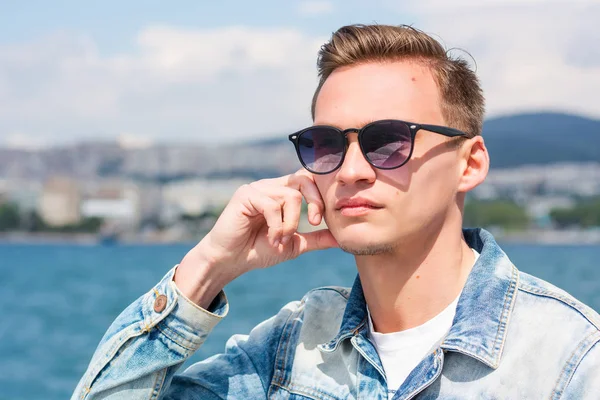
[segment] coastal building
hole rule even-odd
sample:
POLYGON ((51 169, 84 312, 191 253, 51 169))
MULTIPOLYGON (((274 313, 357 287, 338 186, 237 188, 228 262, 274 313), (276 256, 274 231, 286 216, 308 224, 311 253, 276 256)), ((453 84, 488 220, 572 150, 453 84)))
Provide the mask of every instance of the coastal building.
POLYGON ((538 227, 545 228, 550 228, 552 224, 550 216, 551 211, 558 208, 567 209, 575 205, 575 201, 571 197, 563 196, 538 196, 529 198, 525 206, 527 213, 538 227))
POLYGON ((138 227, 140 219, 139 207, 140 199, 140 193, 136 186, 118 182, 119 183, 103 183, 92 189, 87 192, 85 198, 81 204, 81 215, 86 218, 100 218, 106 223, 117 225, 123 229, 130 230, 138 227))
POLYGON ((207 179, 190 179, 171 183, 165 186, 163 192, 164 207, 170 207, 171 210, 179 210, 179 215, 196 215, 216 209, 222 209, 229 201, 236 190, 242 185, 250 181, 242 179, 211 180, 207 179))
POLYGON ((51 226, 62 226, 75 224, 81 221, 81 217, 80 209, 81 197, 79 187, 76 181, 72 179, 64 177, 52 177, 46 181, 38 205, 38 212, 45 223, 51 226))

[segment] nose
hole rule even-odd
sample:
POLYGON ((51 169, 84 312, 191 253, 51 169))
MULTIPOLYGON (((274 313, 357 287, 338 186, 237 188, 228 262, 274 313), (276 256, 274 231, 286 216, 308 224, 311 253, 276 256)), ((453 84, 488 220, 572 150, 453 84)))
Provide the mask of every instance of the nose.
POLYGON ((337 173, 337 179, 340 183, 350 185, 362 181, 366 183, 373 183, 376 177, 376 172, 373 166, 367 161, 362 153, 358 141, 357 133, 347 134, 347 140, 348 146, 343 163, 337 173))

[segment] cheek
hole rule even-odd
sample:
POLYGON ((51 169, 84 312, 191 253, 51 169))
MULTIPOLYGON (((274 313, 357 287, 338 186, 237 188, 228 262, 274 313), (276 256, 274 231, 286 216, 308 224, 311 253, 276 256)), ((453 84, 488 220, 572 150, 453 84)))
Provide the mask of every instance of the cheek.
POLYGON ((401 192, 409 192, 411 185, 411 181, 414 174, 411 162, 409 162, 400 168, 389 170, 377 170, 377 180, 393 189, 395 195, 400 195, 401 192))
POLYGON ((418 194, 422 201, 426 203, 438 203, 442 204, 446 203, 451 199, 457 188, 456 173, 456 165, 451 157, 440 158, 436 163, 431 162, 422 166, 418 173, 414 175, 413 184, 414 194, 418 194))
POLYGON ((454 157, 441 155, 424 163, 410 161, 401 168, 394 170, 378 171, 378 179, 388 186, 386 198, 398 204, 402 202, 402 207, 423 209, 446 203, 450 200, 457 187, 456 173, 456 166, 454 157))

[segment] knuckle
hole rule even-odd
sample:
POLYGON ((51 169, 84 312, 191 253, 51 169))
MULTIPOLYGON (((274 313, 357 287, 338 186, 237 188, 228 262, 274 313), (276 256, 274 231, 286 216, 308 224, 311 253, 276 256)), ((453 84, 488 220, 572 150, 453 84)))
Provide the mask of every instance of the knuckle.
POLYGON ((268 207, 269 211, 274 212, 272 213, 277 213, 281 212, 281 206, 276 201, 272 200, 269 204, 268 207))
POLYGON ((296 232, 298 228, 298 223, 296 222, 290 222, 286 224, 285 224, 283 229, 285 235, 290 235, 296 232))
POLYGON ((303 168, 299 168, 296 172, 291 175, 294 179, 308 178, 309 173, 310 174, 307 170, 303 168))
POLYGON ((272 193, 275 189, 276 187, 280 186, 282 186, 277 184, 275 180, 271 179, 260 179, 262 180, 255 181, 248 184, 249 187, 256 191, 258 191, 265 194, 272 193))
POLYGON ((248 183, 247 186, 254 189, 257 189, 258 185, 259 187, 260 185, 259 181, 253 181, 255 182, 248 183))
POLYGON ((312 205, 311 204, 315 206, 320 210, 324 208, 324 206, 321 200, 319 199, 310 199, 312 200, 308 201, 308 206, 312 205))
POLYGON ((293 202, 296 203, 301 202, 303 197, 301 193, 302 192, 300 192, 296 190, 290 190, 287 195, 288 199, 293 202))
POLYGON ((263 187, 267 185, 271 184, 272 179, 268 179, 264 178, 266 179, 260 179, 252 182, 249 184, 253 187, 263 187))
POLYGON ((250 193, 251 188, 249 184, 243 184, 237 189, 235 193, 239 195, 248 193, 249 191, 250 193))

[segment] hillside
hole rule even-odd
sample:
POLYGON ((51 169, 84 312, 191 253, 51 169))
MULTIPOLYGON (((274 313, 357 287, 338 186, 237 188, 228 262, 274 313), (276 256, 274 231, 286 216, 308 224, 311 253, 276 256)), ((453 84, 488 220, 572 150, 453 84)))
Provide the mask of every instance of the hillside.
POLYGON ((507 168, 530 164, 547 164, 561 162, 600 162, 600 121, 566 114, 552 113, 531 113, 494 118, 485 122, 483 132, 486 144, 490 153, 492 168, 507 168))
MULTIPOLYGON (((35 151, 0 148, 0 178, 42 181, 51 176, 64 175, 84 180, 111 177, 131 178, 144 181, 171 181, 194 177, 202 177, 210 179, 243 177, 251 180, 287 174, 300 168, 293 146, 287 139, 286 132, 279 137, 225 145, 207 146, 200 144, 162 144, 142 149, 123 149, 115 142, 88 142, 56 147, 35 151)), ((570 115, 554 113, 539 113, 507 116, 485 121, 483 135, 490 152, 493 169, 508 168, 531 164, 549 164, 561 162, 600 162, 600 121, 570 115)))
MULTIPOLYGON (((588 162, 593 161, 600 162, 600 120, 595 120, 568 114, 544 112, 538 113, 518 114, 489 119, 484 122, 483 135, 489 151, 493 168, 509 168, 531 164, 551 164, 561 162, 588 162)), ((247 145, 258 149, 264 146, 272 149, 281 146, 292 146, 285 138, 257 140, 247 145)))

